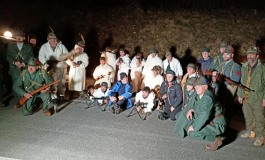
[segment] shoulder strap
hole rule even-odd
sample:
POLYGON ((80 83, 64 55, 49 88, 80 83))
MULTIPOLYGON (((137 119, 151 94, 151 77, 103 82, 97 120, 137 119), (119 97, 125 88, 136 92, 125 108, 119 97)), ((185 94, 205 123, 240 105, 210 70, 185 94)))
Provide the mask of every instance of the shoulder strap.
POLYGON ((234 63, 231 68, 230 73, 230 77, 232 77, 234 68, 236 63, 234 63))

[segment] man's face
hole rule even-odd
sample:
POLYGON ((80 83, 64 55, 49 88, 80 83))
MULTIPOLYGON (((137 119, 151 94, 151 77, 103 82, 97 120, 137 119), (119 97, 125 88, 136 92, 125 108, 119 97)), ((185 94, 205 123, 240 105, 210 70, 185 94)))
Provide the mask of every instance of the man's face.
POLYGON ((142 92, 142 96, 145 100, 149 95, 149 92, 143 91, 142 92))
POLYGON ((221 47, 220 49, 220 53, 222 53, 223 54, 225 49, 227 49, 225 47, 221 47))
POLYGON ((217 81, 217 76, 218 72, 217 71, 213 71, 212 74, 212 81, 215 82, 217 81))
POLYGON ((207 52, 202 52, 202 55, 203 59, 208 59, 209 57, 209 53, 207 52))
POLYGON ((103 65, 107 64, 106 63, 106 61, 104 60, 100 60, 100 64, 103 65))
POLYGON ((156 53, 152 53, 151 55, 153 59, 154 58, 156 57, 156 53))
POLYGON ((31 74, 35 73, 37 71, 38 67, 39 66, 28 66, 28 72, 31 74))
POLYGON ((169 82, 173 81, 174 77, 172 74, 166 74, 166 80, 169 82))
POLYGON ((125 77, 121 80, 122 84, 127 84, 128 82, 128 77, 125 77))
POLYGON ((187 91, 192 91, 194 89, 193 85, 187 85, 186 88, 187 91))
POLYGON ((247 59, 250 64, 255 64, 257 61, 259 57, 259 55, 255 53, 250 53, 252 54, 247 54, 247 59))
POLYGON ((195 88, 197 94, 200 95, 204 94, 208 87, 206 86, 208 85, 196 85, 195 88))
POLYGON ((125 56, 126 53, 123 51, 121 51, 119 52, 121 57, 125 56))
POLYGON ((25 39, 25 37, 21 36, 15 36, 16 41, 22 43, 25 39))
POLYGON ((155 78, 158 74, 158 71, 154 70, 152 70, 153 75, 155 78))
POLYGON ((170 56, 169 54, 167 57, 167 60, 171 62, 172 58, 171 54, 170 56))
POLYGON ((191 67, 187 67, 187 71, 188 75, 191 75, 195 73, 195 69, 191 67))
POLYGON ((101 90, 102 92, 106 92, 107 88, 106 86, 101 86, 101 90))
POLYGON ((36 45, 37 41, 36 39, 30 39, 29 42, 31 44, 34 46, 36 45))
POLYGON ((223 53, 223 57, 224 61, 228 61, 232 59, 233 58, 233 54, 227 53, 223 53))
POLYGON ((57 39, 55 38, 50 38, 52 39, 48 39, 48 41, 51 46, 52 47, 56 47, 57 43, 57 39))

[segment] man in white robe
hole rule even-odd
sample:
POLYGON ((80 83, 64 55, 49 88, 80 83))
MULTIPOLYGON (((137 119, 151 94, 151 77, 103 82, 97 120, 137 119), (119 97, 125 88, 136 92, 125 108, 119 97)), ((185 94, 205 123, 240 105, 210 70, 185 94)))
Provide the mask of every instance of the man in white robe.
POLYGON ((163 61, 164 73, 165 73, 170 70, 174 71, 176 76, 178 80, 182 80, 181 79, 183 75, 183 70, 181 65, 178 59, 177 59, 173 57, 171 52, 169 51, 167 51, 165 55, 166 57, 167 58, 163 61))
POLYGON ((164 80, 163 76, 160 74, 162 69, 161 68, 160 66, 154 66, 152 70, 152 75, 149 77, 145 77, 144 82, 145 86, 147 86, 152 90, 157 86, 161 86, 161 85, 164 80))
POLYGON ((142 72, 145 62, 146 61, 142 58, 142 54, 138 53, 132 60, 130 64, 131 72, 130 74, 132 82, 133 88, 133 92, 136 93, 134 92, 139 92, 142 81, 142 72))
POLYGON ((106 47, 105 52, 104 51, 101 55, 101 57, 105 57, 106 61, 106 63, 112 67, 115 74, 116 68, 116 53, 113 51, 112 51, 110 47, 106 47))
POLYGON ((70 67, 69 76, 68 89, 71 91, 76 91, 80 92, 84 90, 85 90, 86 84, 85 86, 86 78, 86 69, 84 69, 88 66, 89 62, 89 59, 87 55, 84 51, 84 49, 85 45, 83 41, 80 41, 75 45, 74 50, 78 52, 66 61, 67 63, 70 67))
POLYGON ((122 47, 119 52, 120 53, 120 57, 116 60, 116 64, 118 68, 117 67, 118 71, 117 76, 118 78, 118 82, 120 79, 120 73, 124 73, 123 72, 127 74, 128 75, 130 64, 131 61, 128 54, 127 55, 125 51, 122 47))
POLYGON ((94 85, 96 86, 97 84, 98 86, 103 82, 107 82, 108 86, 111 86, 111 81, 112 83, 114 75, 114 71, 113 69, 110 65, 106 63, 106 61, 105 57, 100 57, 100 65, 96 67, 95 71, 93 73, 93 77, 96 81, 94 85))

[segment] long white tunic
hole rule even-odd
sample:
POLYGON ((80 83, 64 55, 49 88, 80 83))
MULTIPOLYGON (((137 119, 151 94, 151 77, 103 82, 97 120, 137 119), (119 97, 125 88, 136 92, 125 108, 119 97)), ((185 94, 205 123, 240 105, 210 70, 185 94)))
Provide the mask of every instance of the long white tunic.
POLYGON ((154 107, 154 102, 155 96, 153 92, 150 93, 147 98, 143 98, 142 93, 142 91, 141 91, 137 93, 135 98, 135 102, 140 102, 147 103, 146 108, 143 109, 145 113, 146 112, 151 112, 153 107, 154 107))
POLYGON ((108 63, 111 67, 112 65, 112 67, 115 73, 116 67, 116 54, 112 52, 105 52, 101 54, 101 57, 105 57, 106 59, 107 65, 108 63))
POLYGON ((143 72, 142 73, 145 77, 145 79, 146 77, 149 81, 151 77, 152 78, 153 73, 152 72, 152 68, 155 66, 159 65, 162 69, 163 71, 163 63, 162 61, 158 56, 157 54, 154 58, 151 56, 151 53, 148 57, 144 66, 143 72))
MULTIPOLYGON (((175 72, 175 75, 178 76, 183 76, 183 70, 181 65, 178 59, 177 59, 173 57, 172 56, 172 61, 170 63, 170 69, 175 72)), ((165 73, 167 68, 169 64, 169 63, 167 59, 166 58, 163 62, 164 71, 165 73)))
POLYGON ((82 52, 84 53, 77 54, 79 55, 74 56, 73 60, 68 59, 67 62, 67 63, 70 67, 69 76, 69 80, 68 84, 69 88, 67 89, 77 91, 81 91, 85 90, 86 73, 86 69, 84 69, 88 66, 89 62, 89 58, 86 53, 82 52), (73 68, 72 62, 78 63, 76 62, 78 61, 82 61, 82 64, 78 67, 73 68))
POLYGON ((138 66, 136 62, 137 58, 136 60, 136 55, 132 60, 130 64, 131 72, 131 74, 130 75, 132 80, 135 79, 135 72, 141 72, 142 74, 143 67, 145 63, 145 62, 146 61, 142 60, 141 64, 138 66))
POLYGON ((113 66, 111 66, 107 64, 103 65, 101 65, 97 66, 94 72, 93 73, 93 78, 96 79, 100 77, 104 77, 95 82, 95 86, 97 84, 101 84, 102 82, 106 82, 108 83, 108 87, 110 87, 114 76, 114 71, 112 67, 113 66), (110 73, 112 74, 109 74, 110 73))
POLYGON ((164 80, 163 75, 162 77, 159 73, 155 78, 153 75, 148 77, 145 77, 144 82, 145 86, 147 86, 151 89, 154 89, 157 85, 161 86, 161 85, 164 80))
POLYGON ((123 61, 118 67, 118 75, 117 76, 119 81, 120 79, 120 73, 124 72, 128 75, 130 64, 131 61, 127 53, 126 55, 122 57, 120 56, 116 61, 116 65, 118 62, 120 57, 123 61))

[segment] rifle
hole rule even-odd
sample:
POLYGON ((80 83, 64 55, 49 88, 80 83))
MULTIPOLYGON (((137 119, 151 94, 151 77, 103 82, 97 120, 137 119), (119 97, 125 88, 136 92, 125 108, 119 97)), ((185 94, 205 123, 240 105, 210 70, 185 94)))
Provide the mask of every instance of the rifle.
POLYGON ((111 75, 112 72, 110 70, 110 73, 109 71, 107 75, 102 75, 98 78, 95 79, 96 81, 94 85, 95 85, 99 84, 101 79, 105 78, 105 76, 107 76, 111 75))
MULTIPOLYGON (((235 82, 229 78, 223 75, 218 73, 217 78, 217 80, 222 81, 222 79, 228 83, 228 84, 237 86, 238 87, 244 90, 245 91, 249 91, 247 92, 251 91, 255 91, 245 86, 240 83, 235 82)), ((212 71, 208 70, 206 70, 205 72, 205 76, 206 75, 212 76, 212 71)))
POLYGON ((134 104, 133 108, 130 113, 126 116, 127 118, 131 116, 131 114, 135 109, 138 115, 139 115, 140 119, 145 120, 146 120, 146 118, 148 114, 146 113, 144 118, 142 118, 138 110, 137 111, 137 107, 140 107, 140 111, 141 110, 144 108, 146 108, 146 105, 149 103, 144 103, 139 101, 138 103, 134 104))
MULTIPOLYGON (((53 85, 59 82, 61 80, 57 80, 49 84, 43 86, 38 89, 31 92, 29 94, 33 96, 35 94, 53 85)), ((19 100, 19 105, 23 105, 28 99, 24 97, 19 100)))

